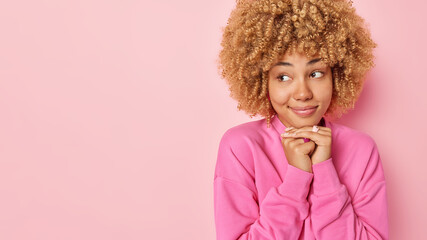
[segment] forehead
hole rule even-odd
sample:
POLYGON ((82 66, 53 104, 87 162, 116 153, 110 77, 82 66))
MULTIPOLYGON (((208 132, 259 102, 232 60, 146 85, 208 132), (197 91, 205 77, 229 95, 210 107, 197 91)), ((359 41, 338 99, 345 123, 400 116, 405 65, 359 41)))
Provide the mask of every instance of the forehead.
POLYGON ((323 66, 327 65, 319 56, 305 57, 307 56, 301 54, 297 54, 287 55, 286 54, 280 58, 273 64, 272 68, 276 66, 293 67, 297 66, 306 67, 319 66, 319 65, 323 66))

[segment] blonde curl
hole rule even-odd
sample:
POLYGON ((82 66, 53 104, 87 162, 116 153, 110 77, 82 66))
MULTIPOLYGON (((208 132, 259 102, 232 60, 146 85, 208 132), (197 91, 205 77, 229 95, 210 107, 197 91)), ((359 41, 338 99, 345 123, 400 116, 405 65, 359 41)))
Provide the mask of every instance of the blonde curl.
POLYGON ((334 118, 339 118, 344 113, 353 108, 362 90, 367 72, 375 66, 373 50, 377 45, 371 38, 370 33, 363 18, 357 15, 351 1, 345 0, 237 0, 236 6, 231 13, 223 33, 218 61, 218 70, 229 86, 230 96, 238 102, 237 108, 246 112, 251 118, 257 115, 265 117, 268 123, 275 111, 267 97, 268 89, 268 72, 277 59, 288 51, 303 53, 309 58, 317 55, 331 67, 334 86, 331 103, 325 115, 334 118))

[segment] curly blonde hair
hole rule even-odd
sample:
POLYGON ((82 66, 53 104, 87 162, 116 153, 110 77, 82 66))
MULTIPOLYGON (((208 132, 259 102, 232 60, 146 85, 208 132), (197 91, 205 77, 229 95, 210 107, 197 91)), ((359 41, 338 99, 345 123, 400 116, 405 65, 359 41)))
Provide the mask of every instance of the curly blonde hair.
POLYGON ((365 76, 370 69, 375 66, 373 50, 377 45, 371 38, 363 18, 357 15, 351 1, 343 0, 237 0, 235 9, 231 12, 227 25, 223 29, 222 48, 219 54, 218 67, 221 75, 226 81, 229 87, 231 97, 238 101, 238 109, 243 110, 252 117, 260 115, 267 119, 267 127, 269 127, 270 118, 276 113, 267 97, 268 89, 268 72, 274 63, 289 50, 291 55, 295 51, 305 54, 308 58, 317 55, 331 68, 333 76, 333 91, 331 103, 326 113, 326 117, 339 118, 351 108, 353 108, 363 87, 365 76))

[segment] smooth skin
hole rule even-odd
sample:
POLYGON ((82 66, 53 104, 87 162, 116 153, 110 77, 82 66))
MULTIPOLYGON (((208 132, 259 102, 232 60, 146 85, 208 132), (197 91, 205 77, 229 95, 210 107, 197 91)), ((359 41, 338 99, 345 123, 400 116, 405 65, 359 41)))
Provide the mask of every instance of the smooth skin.
POLYGON ((269 71, 268 91, 271 103, 276 112, 279 119, 286 127, 286 134, 282 134, 282 144, 288 163, 293 166, 308 172, 312 172, 312 165, 325 161, 331 157, 331 129, 326 127, 319 126, 319 132, 312 132, 313 125, 318 125, 321 119, 326 112, 330 104, 332 97, 333 85, 331 68, 318 57, 309 59, 303 54, 295 53, 290 55, 286 52, 273 66, 269 71), (316 110, 311 116, 301 116, 296 114, 291 108, 306 107, 307 106, 317 106, 316 110), (303 138, 311 139, 305 144, 303 138))

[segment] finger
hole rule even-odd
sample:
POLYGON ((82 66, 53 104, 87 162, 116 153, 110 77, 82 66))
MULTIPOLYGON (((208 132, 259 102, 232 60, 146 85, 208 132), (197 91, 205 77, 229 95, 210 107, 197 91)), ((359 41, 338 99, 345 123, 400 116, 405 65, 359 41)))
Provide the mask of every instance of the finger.
POLYGON ((303 139, 304 138, 298 138, 288 137, 284 137, 286 138, 282 138, 283 145, 284 144, 288 146, 298 145, 302 143, 305 143, 303 139))
POLYGON ((281 137, 284 138, 298 138, 303 137, 308 138, 305 136, 309 136, 310 139, 315 138, 316 135, 325 136, 327 137, 332 135, 330 134, 332 133, 325 131, 314 132, 310 131, 302 131, 298 130, 296 131, 286 132, 281 134, 281 137))
POLYGON ((313 141, 318 145, 326 145, 331 141, 331 137, 329 132, 324 135, 314 132, 304 131, 302 132, 296 132, 294 136, 291 137, 296 138, 307 138, 313 141))
POLYGON ((285 147, 289 147, 294 148, 292 147, 300 144, 305 142, 304 141, 303 138, 297 138, 287 137, 283 138, 282 136, 282 143, 285 147))
POLYGON ((281 140, 283 144, 287 145, 291 142, 295 140, 296 138, 287 137, 281 136, 281 140))
MULTIPOLYGON (((293 133, 304 132, 313 132, 313 128, 309 129, 310 128, 305 128, 303 129, 299 129, 291 130, 288 132, 284 132, 289 134, 286 135, 288 136, 295 134, 293 133)), ((316 132, 314 133, 318 133, 322 135, 327 135, 327 136, 331 135, 331 132, 329 128, 321 128, 316 132)))
POLYGON ((284 140, 283 138, 284 145, 288 147, 291 147, 292 148, 301 144, 305 143, 302 138, 285 138, 284 140))
POLYGON ((309 141, 305 141, 304 138, 298 137, 299 138, 291 137, 285 137, 287 138, 282 138, 282 142, 285 146, 292 147, 297 146, 301 144, 305 144, 309 142, 312 142, 314 145, 314 142, 307 138, 308 140, 309 141))
POLYGON ((285 130, 285 131, 289 131, 293 129, 295 129, 295 127, 289 126, 290 127, 286 127, 285 130))
MULTIPOLYGON (((294 128, 287 130, 289 129, 285 129, 286 132, 301 131, 313 131, 313 126, 304 126, 306 127, 298 128, 294 128)), ((319 130, 320 131, 321 130, 329 132, 331 132, 331 129, 327 127, 319 126, 315 125, 319 130)))
POLYGON ((316 132, 310 131, 303 131, 299 130, 301 131, 296 131, 291 133, 291 135, 295 134, 294 136, 298 135, 300 133, 312 133, 321 135, 326 136, 331 136, 331 132, 323 130, 320 130, 316 132))
POLYGON ((304 143, 303 139, 298 139, 294 141, 296 144, 297 145, 293 147, 297 153, 298 152, 304 154, 311 154, 313 152, 316 145, 315 144, 313 141, 305 142, 304 143))

